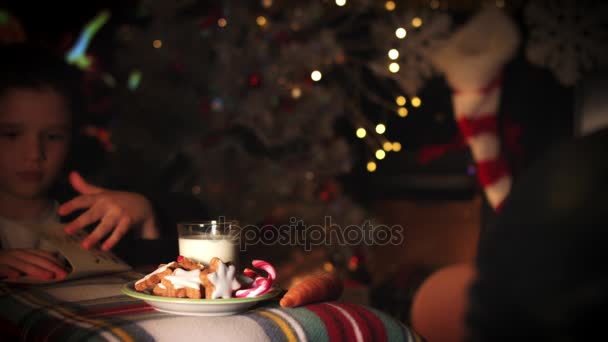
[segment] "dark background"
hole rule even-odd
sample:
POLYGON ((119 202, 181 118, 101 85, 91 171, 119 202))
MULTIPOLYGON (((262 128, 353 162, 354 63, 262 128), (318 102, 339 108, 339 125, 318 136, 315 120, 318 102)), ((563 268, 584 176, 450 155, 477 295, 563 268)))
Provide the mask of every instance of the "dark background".
MULTIPOLYGON (((420 95, 425 104, 406 120, 397 121, 392 124, 387 137, 401 142, 404 150, 399 157, 387 158, 377 172, 370 175, 365 169, 366 157, 363 146, 352 134, 352 127, 342 121, 337 123, 337 131, 351 140, 356 164, 352 173, 342 178, 347 190, 365 204, 377 197, 426 198, 469 198, 479 190, 473 176, 467 171, 474 162, 466 149, 452 151, 427 165, 420 165, 417 152, 423 146, 450 143, 458 133, 453 117, 449 89, 443 79, 437 78, 427 83, 420 95)), ((571 137, 573 128, 574 98, 575 89, 561 86, 548 70, 530 65, 525 58, 522 45, 517 57, 506 66, 502 99, 499 116, 511 124, 521 127, 522 133, 518 140, 523 151, 521 155, 511 156, 513 164, 522 170, 557 141, 571 137)), ((44 2, 29 0, 2 0, 0 6, 19 18, 25 28, 29 41, 38 42, 66 52, 75 41, 82 27, 102 9, 109 9, 112 14, 108 23, 99 31, 89 49, 92 54, 99 57, 98 61, 103 69, 112 70, 115 56, 113 38, 120 24, 131 21, 137 4, 136 0, 118 1, 92 1, 78 2, 62 1, 44 2)), ((464 22, 472 12, 465 10, 453 10, 455 22, 464 22)), ((104 117, 91 115, 89 120, 103 125, 104 117)), ((516 12, 515 18, 521 23, 521 13, 516 12)), ((527 33, 523 31, 523 41, 527 33)))

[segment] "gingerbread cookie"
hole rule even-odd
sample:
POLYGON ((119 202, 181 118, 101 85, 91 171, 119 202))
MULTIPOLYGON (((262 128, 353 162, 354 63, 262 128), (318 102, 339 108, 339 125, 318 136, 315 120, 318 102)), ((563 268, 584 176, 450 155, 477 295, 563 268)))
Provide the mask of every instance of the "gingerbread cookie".
POLYGON ((167 297, 169 297, 199 299, 202 297, 201 292, 201 284, 199 276, 200 276, 201 269, 196 269, 188 271, 180 268, 174 270, 173 275, 168 275, 161 280, 161 283, 156 285, 153 290, 154 294, 167 297))
POLYGON ((174 269, 179 265, 175 262, 170 263, 165 265, 161 264, 155 271, 147 275, 143 278, 137 281, 134 286, 137 291, 143 291, 151 288, 160 283, 163 278, 168 275, 173 274, 174 269))
POLYGON ((202 283, 205 288, 205 298, 210 299, 216 299, 223 298, 225 299, 233 297, 233 292, 241 288, 241 285, 236 278, 236 267, 231 264, 224 264, 219 258, 215 257, 209 262, 211 263, 207 272, 202 272, 200 278, 202 283))
POLYGON ((201 270, 204 269, 204 265, 200 263, 198 263, 193 260, 186 257, 184 257, 180 255, 177 259, 178 266, 186 270, 190 270, 199 269, 201 270))

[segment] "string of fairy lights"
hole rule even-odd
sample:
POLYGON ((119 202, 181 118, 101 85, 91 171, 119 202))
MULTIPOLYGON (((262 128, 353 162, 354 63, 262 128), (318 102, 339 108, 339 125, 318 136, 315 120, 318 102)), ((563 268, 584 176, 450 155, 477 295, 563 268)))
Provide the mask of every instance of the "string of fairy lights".
MULTIPOLYGON (((378 162, 386 158, 388 152, 400 152, 402 149, 401 143, 397 141, 390 142, 384 135, 387 131, 387 127, 386 123, 378 123, 374 126, 364 120, 358 120, 363 123, 355 129, 355 134, 358 139, 371 139, 372 153, 366 164, 367 171, 371 173, 376 171, 378 167, 378 162)), ((397 40, 407 39, 408 29, 419 29, 423 24, 423 19, 415 15, 410 22, 395 28, 394 34, 397 40)), ((401 66, 398 61, 400 54, 399 49, 392 48, 387 51, 387 64, 386 66, 390 73, 397 74, 402 70, 401 66)), ((410 111, 406 106, 408 102, 408 98, 404 95, 399 95, 395 97, 396 110, 395 111, 400 118, 405 118, 409 115, 410 111)), ((441 8, 447 8, 447 1, 435 0, 430 0, 427 5, 433 10, 437 10, 441 8)), ((415 109, 422 106, 422 99, 418 96, 412 96, 409 100, 410 106, 415 109)), ((389 0, 384 2, 384 10, 391 12, 397 9, 397 2, 389 0)), ((494 5, 500 9, 505 6, 505 0, 495 0, 494 5)), ((344 7, 347 4, 347 0, 335 0, 335 4, 340 7, 344 7)))
MULTIPOLYGON (((368 129, 363 124, 355 129, 355 134, 358 139, 370 139, 377 144, 372 144, 373 148, 372 150, 373 154, 366 163, 366 170, 371 173, 377 170, 379 161, 384 160, 389 152, 399 152, 403 149, 400 141, 389 141, 384 135, 387 130, 386 123, 378 123, 374 126, 367 123, 368 129), (371 130, 371 134, 367 133, 371 130)), ((400 55, 399 50, 395 48, 391 48, 387 53, 387 68, 392 73, 397 73, 401 70, 401 66, 397 61, 400 55)), ((396 110, 395 111, 400 118, 406 118, 409 114, 409 110, 406 106, 408 100, 405 95, 399 95, 395 97, 396 110)), ((400 26, 395 29, 395 37, 401 40, 407 38, 407 27, 400 26)), ((409 99, 410 107, 417 108, 422 105, 422 101, 419 96, 414 96, 409 99)), ((396 1, 386 1, 384 5, 385 10, 390 12, 395 10, 397 7, 396 1)), ((418 28, 423 25, 421 17, 414 17, 409 25, 414 28, 418 28)), ((335 0, 336 5, 341 7, 346 5, 347 0, 335 0)))
MULTIPOLYGON (((384 160, 389 152, 399 152, 403 149, 400 141, 389 141, 385 135, 388 128, 386 122, 373 123, 357 110, 356 117, 355 134, 357 138, 364 140, 369 148, 370 152, 366 166, 366 170, 371 173, 376 171, 378 167, 378 162, 384 160)), ((91 62, 86 53, 87 47, 96 33, 109 19, 110 13, 106 11, 102 11, 85 26, 76 44, 66 55, 67 61, 83 69, 89 68, 91 62)), ((388 103, 383 99, 368 94, 375 102, 392 111, 400 118, 407 118, 411 110, 416 109, 422 106, 422 99, 418 96, 413 96, 408 99, 405 95, 397 95, 394 99, 394 103, 388 103)), ((394 35, 396 39, 401 40, 407 39, 409 29, 418 29, 424 24, 422 18, 415 16, 409 22, 395 28, 394 35)), ((386 67, 390 73, 396 74, 404 70, 399 63, 400 51, 396 48, 390 48, 386 53, 386 67)), ((139 70, 133 70, 130 74, 126 86, 131 90, 135 90, 141 81, 142 75, 139 70)), ((447 1, 435 0, 430 0, 427 5, 433 10, 447 7, 447 1)), ((291 97, 296 100, 304 94, 301 86, 295 85, 290 90, 291 97)), ((314 82, 319 82, 324 78, 321 70, 311 70, 310 79, 314 82)), ((255 23, 262 28, 269 24, 269 19, 263 15, 255 17, 255 23)), ((397 7, 397 2, 389 0, 384 2, 384 9, 389 12, 395 11, 397 7)), ((221 16, 217 21, 218 28, 225 28, 229 24, 227 18, 221 16)), ((151 43, 152 48, 159 49, 163 47, 163 41, 155 38, 151 43)), ((273 0, 261 0, 262 6, 267 9, 273 6, 273 0)), ((347 6, 347 0, 335 0, 335 4, 339 7, 347 6)), ((505 0, 495 0, 495 6, 504 8, 505 0)))

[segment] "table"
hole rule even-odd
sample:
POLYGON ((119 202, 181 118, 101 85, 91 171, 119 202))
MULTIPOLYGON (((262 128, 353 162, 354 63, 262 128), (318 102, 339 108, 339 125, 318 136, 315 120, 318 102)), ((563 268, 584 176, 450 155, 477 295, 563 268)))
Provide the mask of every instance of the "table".
POLYGON ((120 289, 125 283, 143 277, 138 273, 130 271, 121 273, 37 286, 18 286, 0 283, 0 332, 2 340, 71 341, 189 341, 197 340, 218 341, 401 341, 422 341, 413 331, 387 314, 366 306, 341 302, 319 303, 291 309, 281 308, 276 301, 265 302, 239 315, 219 317, 198 317, 173 315, 159 312, 144 302, 121 293, 120 289))

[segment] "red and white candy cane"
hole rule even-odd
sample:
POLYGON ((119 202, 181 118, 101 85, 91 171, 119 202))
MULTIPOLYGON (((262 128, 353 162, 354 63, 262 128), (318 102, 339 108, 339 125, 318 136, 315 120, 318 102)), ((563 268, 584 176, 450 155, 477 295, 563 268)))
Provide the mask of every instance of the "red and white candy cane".
POLYGON ((261 269, 265 271, 268 275, 268 280, 272 281, 276 279, 276 272, 273 266, 269 263, 265 261, 259 260, 253 260, 252 263, 253 267, 261 269))
POLYGON ((243 275, 244 275, 252 279, 252 280, 260 276, 259 275, 259 274, 253 270, 249 268, 245 268, 243 271, 243 275))
POLYGON ((262 277, 258 277, 254 282, 251 288, 236 291, 235 295, 238 298, 247 298, 256 297, 265 293, 269 291, 271 287, 272 283, 270 280, 262 277))
POLYGON ((250 288, 245 289, 236 291, 235 296, 238 298, 249 298, 259 296, 267 292, 271 289, 274 279, 276 279, 276 271, 273 266, 269 263, 265 261, 259 260, 253 260, 252 265, 256 268, 262 269, 268 274, 268 278, 265 278, 258 275, 258 273, 253 270, 246 268, 243 273, 247 276, 253 278, 255 277, 254 281, 250 288))

